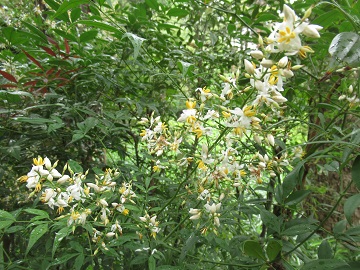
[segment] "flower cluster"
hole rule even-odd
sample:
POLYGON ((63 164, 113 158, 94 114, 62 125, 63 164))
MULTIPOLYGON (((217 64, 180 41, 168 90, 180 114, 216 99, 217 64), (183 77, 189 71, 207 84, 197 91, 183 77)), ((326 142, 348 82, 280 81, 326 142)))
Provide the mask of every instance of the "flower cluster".
POLYGON ((292 9, 288 6, 284 5, 283 11, 284 17, 283 22, 275 24, 273 31, 270 35, 266 40, 269 44, 266 50, 274 53, 281 52, 285 52, 286 55, 293 55, 298 54, 301 58, 305 58, 309 52, 311 53, 315 52, 308 46, 303 46, 301 41, 300 34, 313 38, 319 38, 320 36, 318 31, 322 29, 322 27, 318 25, 309 24, 306 20, 311 14, 311 8, 306 12, 304 17, 300 20, 292 9))
MULTIPOLYGON (((277 141, 288 134, 281 135, 282 130, 270 127, 283 118, 283 112, 286 108, 287 98, 283 95, 287 83, 303 65, 291 65, 294 61, 298 63, 301 59, 305 58, 307 53, 314 52, 311 48, 302 44, 301 36, 318 38, 321 27, 307 22, 311 9, 307 11, 304 17, 300 20, 289 6, 284 5, 282 22, 273 24, 272 34, 264 41, 259 36, 259 49, 251 51, 248 56, 253 59, 244 59, 244 66, 243 75, 249 81, 249 85, 243 89, 238 88, 237 81, 241 74, 239 69, 233 68, 232 75, 220 75, 223 82, 221 91, 217 91, 208 87, 197 88, 192 96, 185 101, 186 107, 178 118, 176 124, 171 124, 171 130, 167 130, 166 125, 162 123, 159 117, 146 119, 140 122, 149 124, 149 128, 142 131, 141 135, 150 152, 162 157, 162 161, 157 161, 153 171, 165 168, 166 157, 168 153, 167 148, 171 148, 173 138, 182 138, 177 141, 176 149, 183 148, 182 144, 194 145, 194 151, 181 153, 178 164, 196 166, 194 173, 194 182, 188 181, 185 188, 188 194, 197 194, 199 204, 203 203, 203 208, 190 208, 190 220, 197 220, 207 215, 214 232, 220 226, 219 211, 222 203, 213 203, 219 199, 219 194, 233 194, 240 189, 251 189, 251 184, 266 184, 270 178, 281 176, 285 169, 290 169, 291 160, 299 157, 300 149, 293 153, 283 150, 275 153, 274 148, 280 148, 277 141), (173 132, 181 135, 176 137, 169 135, 173 132), (297 54, 301 58, 292 60, 297 54)), ((146 216, 143 221, 152 224, 146 216)), ((204 233, 210 226, 206 226, 202 229, 204 233)))
POLYGON ((83 226, 87 223, 92 224, 93 228, 93 242, 98 243, 101 248, 106 249, 106 239, 110 239, 114 236, 117 237, 122 234, 123 230, 120 224, 121 220, 129 214, 129 210, 126 206, 128 203, 135 204, 134 200, 137 196, 132 189, 132 184, 128 182, 122 182, 119 188, 116 180, 120 173, 116 170, 107 169, 104 173, 94 176, 94 182, 87 181, 88 171, 75 173, 69 164, 65 165, 61 174, 56 168, 58 162, 53 163, 47 158, 38 157, 33 159, 33 167, 27 175, 21 176, 18 180, 22 182, 26 182, 26 187, 32 191, 30 196, 38 195, 41 202, 47 205, 53 210, 57 209, 57 214, 60 215, 56 220, 67 219, 67 226, 74 226, 73 231, 76 225, 83 226), (104 228, 100 231, 94 227, 99 226, 104 228))

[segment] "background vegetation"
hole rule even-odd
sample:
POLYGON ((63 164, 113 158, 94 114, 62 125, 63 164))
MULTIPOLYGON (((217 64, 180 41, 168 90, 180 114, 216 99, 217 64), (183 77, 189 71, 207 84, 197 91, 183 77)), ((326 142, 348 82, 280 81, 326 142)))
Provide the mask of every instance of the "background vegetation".
MULTIPOLYGON (((0 269, 131 269, 359 269, 360 213, 359 102, 360 86, 358 72, 360 48, 360 2, 347 0, 335 1, 239 1, 155 0, 133 1, 90 0, 53 1, 14 1, 0 1, 0 139, 0 202, 0 269), (200 89, 208 89, 220 96, 229 77, 237 80, 231 98, 226 96, 229 106, 243 108, 251 94, 243 92, 251 80, 245 74, 244 59, 250 60, 249 52, 259 49, 259 34, 264 39, 270 35, 270 23, 282 21, 281 12, 287 3, 301 19, 311 6, 310 23, 322 26, 320 39, 304 38, 304 42, 315 51, 304 59, 291 56, 291 65, 304 65, 293 77, 285 82, 283 95, 287 100, 277 115, 264 111, 258 114, 263 130, 258 141, 251 132, 247 141, 239 137, 234 148, 235 160, 242 160, 246 173, 239 185, 233 185, 233 175, 212 183, 204 183, 195 160, 204 158, 202 143, 208 143, 210 156, 219 158, 226 147, 224 137, 230 131, 218 121, 214 127, 219 131, 204 139, 195 137, 180 144, 180 153, 166 149, 164 155, 151 150, 141 134, 147 127, 144 118, 150 121, 159 115, 173 137, 186 136, 186 125, 178 122, 189 97, 201 104, 200 89), (58 162, 59 173, 66 166, 73 180, 87 172, 87 183, 94 183, 112 168, 111 179, 137 196, 123 204, 129 212, 119 212, 117 217, 123 231, 115 236, 106 236, 115 220, 115 214, 108 224, 100 221, 104 197, 109 204, 123 198, 122 192, 99 193, 86 205, 93 213, 86 223, 69 223, 70 212, 61 219, 57 211, 42 203, 42 192, 34 193, 17 179, 29 172, 32 159, 40 156, 58 162), (190 220, 189 209, 201 209, 206 202, 210 205, 221 202, 220 226, 216 226, 216 216, 190 220), (280 163, 285 160, 278 168, 267 160, 268 171, 259 178, 254 177, 249 165, 259 166, 258 153, 280 163), (211 201, 199 200, 204 189, 212 191, 211 201), (351 33, 341 37, 328 53, 331 42, 339 33, 351 33), (195 158, 182 168, 176 162, 191 157, 195 158), (272 166, 276 167, 274 175, 270 173, 272 166)), ((210 100, 205 107, 221 109, 223 105, 210 100)), ((280 53, 272 59, 280 60, 280 53)))

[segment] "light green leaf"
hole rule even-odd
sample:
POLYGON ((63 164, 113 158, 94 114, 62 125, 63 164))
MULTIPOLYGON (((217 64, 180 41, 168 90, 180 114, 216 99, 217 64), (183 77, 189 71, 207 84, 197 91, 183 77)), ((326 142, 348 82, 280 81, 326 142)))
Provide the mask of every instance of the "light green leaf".
POLYGON ((183 17, 187 16, 189 13, 190 12, 184 9, 178 8, 173 8, 171 9, 167 12, 168 17, 169 16, 172 16, 183 17))
POLYGON ((71 233, 71 227, 66 226, 57 232, 56 232, 53 246, 52 251, 52 257, 54 257, 54 255, 60 243, 65 237, 71 233))
POLYGON ((158 2, 156 1, 158 0, 145 0, 145 3, 151 8, 155 10, 158 10, 159 6, 158 2))
POLYGON ((352 217, 356 210, 360 205, 360 194, 357 194, 352 196, 347 199, 344 205, 344 213, 346 218, 350 225, 351 225, 352 219, 352 217))
POLYGON ((247 240, 249 241, 245 241, 244 246, 244 251, 247 255, 261 260, 266 261, 266 257, 262 248, 262 247, 259 242, 251 240, 247 240))
POLYGON ((182 76, 185 77, 189 71, 190 71, 194 68, 193 64, 191 63, 186 62, 182 61, 178 61, 177 64, 177 65, 179 69, 182 73, 182 76), (191 68, 192 66, 192 69, 191 68))
POLYGON ((15 221, 16 220, 14 216, 10 213, 4 210, 0 210, 0 218, 3 219, 15 221))
POLYGON ((299 182, 300 181, 300 177, 302 174, 303 168, 299 166, 298 165, 295 169, 286 176, 282 184, 282 199, 284 200, 293 190, 299 182))
POLYGON ((80 6, 81 4, 85 4, 89 2, 88 0, 64 0, 57 10, 53 16, 53 18, 55 18, 73 8, 80 6))
POLYGON ((351 171, 352 179, 357 187, 358 188, 360 189, 360 154, 359 157, 358 155, 353 163, 351 171))
POLYGON ((136 35, 131 33, 126 33, 123 35, 123 39, 124 37, 128 37, 130 40, 134 48, 134 59, 136 59, 139 54, 140 49, 144 40, 147 40, 136 35))
POLYGON ((360 37, 357 33, 353 32, 344 32, 335 36, 330 45, 329 50, 331 57, 329 65, 329 72, 339 66, 343 66, 358 67, 360 64, 360 37))
POLYGON ((151 270, 155 270, 156 268, 156 258, 155 260, 154 256, 151 255, 149 258, 148 263, 148 269, 151 270))
POLYGON ((10 220, 6 220, 4 221, 0 221, 0 230, 5 229, 3 228, 8 228, 9 226, 15 222, 16 221, 10 220))
POLYGON ((25 255, 26 256, 35 243, 48 231, 48 224, 41 224, 34 228, 30 234, 28 245, 26 250, 25 255))
POLYGON ((318 249, 318 258, 321 259, 332 259, 333 255, 333 252, 331 247, 328 241, 327 240, 323 240, 318 249))

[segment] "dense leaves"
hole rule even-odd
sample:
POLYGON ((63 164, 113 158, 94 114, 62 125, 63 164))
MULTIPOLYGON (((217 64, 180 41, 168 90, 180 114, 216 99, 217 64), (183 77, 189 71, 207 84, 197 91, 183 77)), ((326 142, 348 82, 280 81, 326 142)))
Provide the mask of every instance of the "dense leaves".
POLYGON ((205 269, 217 267, 221 269, 348 269, 359 260, 359 143, 359 31, 360 1, 296 1, 291 4, 286 1, 159 1, 64 0, 26 1, 15 0, 0 4, 0 190, 1 194, 0 227, 0 269, 205 269))

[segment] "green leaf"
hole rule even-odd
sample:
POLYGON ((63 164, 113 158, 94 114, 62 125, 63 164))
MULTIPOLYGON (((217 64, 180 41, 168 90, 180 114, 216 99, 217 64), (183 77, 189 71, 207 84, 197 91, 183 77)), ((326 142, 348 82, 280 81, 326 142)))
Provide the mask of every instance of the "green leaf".
POLYGON ((360 155, 358 155, 353 163, 351 171, 352 181, 354 181, 354 182, 358 189, 360 189, 360 155))
POLYGON ((63 31, 59 29, 53 29, 54 32, 60 36, 66 39, 74 42, 78 42, 76 37, 73 35, 67 32, 63 31))
POLYGON ((190 12, 184 9, 178 8, 173 8, 171 9, 167 12, 168 17, 169 16, 172 16, 183 17, 187 16, 189 13, 190 12))
POLYGON ((82 12, 81 8, 74 8, 71 12, 70 16, 71 20, 72 24, 73 23, 80 18, 82 12))
POLYGON ((282 184, 282 200, 284 200, 293 190, 299 182, 300 181, 300 177, 302 174, 303 169, 302 166, 297 166, 295 169, 286 176, 282 184))
POLYGON ((95 39, 96 35, 97 37, 98 31, 94 30, 89 31, 85 32, 80 35, 80 42, 85 42, 95 39))
POLYGON ((353 32, 344 32, 335 36, 330 45, 329 50, 331 57, 329 65, 328 71, 332 71, 339 66, 343 66, 358 67, 360 64, 360 37, 357 33, 353 32))
POLYGON ((261 219, 266 226, 270 229, 278 233, 280 233, 280 229, 281 223, 280 217, 278 217, 272 213, 267 210, 263 209, 261 209, 260 212, 261 219))
POLYGON ((320 260, 315 260, 305 264, 301 269, 302 270, 325 270, 323 269, 329 270, 334 269, 340 267, 344 267, 349 266, 347 263, 340 260, 332 259, 318 259, 320 260))
POLYGON ((0 221, 0 230, 5 229, 3 228, 7 228, 16 221, 12 220, 6 220, 4 221, 0 221))
POLYGON ((84 260, 85 258, 83 253, 80 253, 78 257, 76 258, 73 266, 75 270, 81 270, 83 266, 84 260))
POLYGON ((302 234, 309 233, 316 229, 317 227, 317 226, 310 224, 297 224, 299 225, 295 225, 281 232, 281 235, 290 236, 294 236, 302 234))
POLYGON ((270 240, 268 244, 267 245, 266 249, 266 253, 270 261, 271 261, 275 260, 282 249, 282 242, 278 240, 272 240, 274 239, 270 240))
POLYGON ((312 191, 306 190, 298 190, 300 191, 295 191, 291 193, 287 199, 285 200, 285 204, 289 206, 291 205, 295 205, 299 203, 307 197, 311 192, 312 191))
POLYGON ((89 2, 88 0, 64 0, 55 13, 52 17, 55 18, 73 8, 77 7, 82 4, 85 4, 89 2))
POLYGON ((10 213, 4 210, 0 210, 0 219, 5 219, 14 221, 16 220, 14 216, 10 213))
POLYGON ((186 62, 182 61, 178 61, 177 64, 178 67, 181 72, 182 72, 182 76, 185 77, 189 71, 190 73, 193 68, 194 68, 193 64, 191 63, 186 62), (192 69, 191 68, 192 66, 192 69))
POLYGON ((123 35, 123 39, 124 37, 128 37, 130 40, 134 48, 134 59, 136 59, 139 54, 140 49, 142 44, 145 39, 137 36, 137 35, 130 33, 126 33, 123 35))
POLYGON ((356 210, 360 205, 360 194, 357 194, 352 196, 347 199, 344 205, 344 213, 346 218, 350 225, 351 225, 352 221, 352 217, 356 210))
POLYGON ((159 9, 159 5, 157 1, 155 0, 145 0, 145 3, 151 8, 157 11, 159 9))
POLYGON ((35 27, 32 25, 24 21, 21 23, 23 24, 33 33, 39 37, 45 42, 48 43, 46 35, 40 30, 35 27))
POLYGON ((49 218, 49 214, 46 211, 37 209, 27 208, 29 209, 24 209, 23 211, 27 213, 32 214, 39 216, 41 216, 45 218, 49 218))
POLYGON ((30 234, 28 245, 26 250, 25 255, 26 256, 35 243, 48 231, 48 224, 41 224, 34 228, 30 234))
POLYGON ((318 249, 318 258, 321 259, 332 259, 333 257, 333 252, 331 247, 328 241, 327 240, 323 240, 318 249))
POLYGON ((52 257, 54 257, 56 251, 60 243, 65 237, 71 233, 71 227, 66 226, 57 232, 56 232, 54 240, 54 242, 52 250, 52 257))
POLYGON ((155 270, 156 268, 156 260, 152 254, 149 258, 148 263, 148 269, 151 270, 155 270))
POLYGON ((73 172, 78 173, 83 173, 83 169, 80 164, 75 161, 71 159, 68 162, 68 166, 70 167, 73 172))
POLYGON ((59 258, 54 259, 51 265, 56 265, 63 264, 72 258, 78 255, 78 253, 75 253, 71 254, 66 254, 59 258))
POLYGON ((112 32, 119 35, 122 35, 123 32, 121 31, 117 28, 103 22, 94 21, 90 20, 80 20, 75 23, 74 25, 74 23, 70 26, 76 26, 77 24, 81 24, 89 26, 92 26, 98 29, 101 29, 107 31, 112 32))
POLYGON ((244 246, 244 251, 247 255, 261 260, 266 261, 266 257, 262 248, 262 247, 259 242, 251 240, 247 240, 249 241, 245 241, 244 246))

